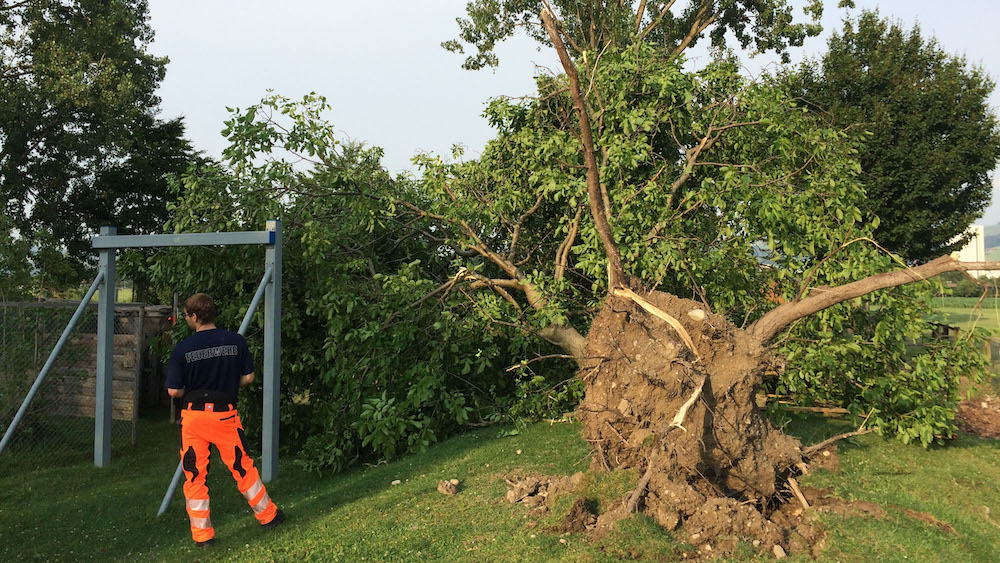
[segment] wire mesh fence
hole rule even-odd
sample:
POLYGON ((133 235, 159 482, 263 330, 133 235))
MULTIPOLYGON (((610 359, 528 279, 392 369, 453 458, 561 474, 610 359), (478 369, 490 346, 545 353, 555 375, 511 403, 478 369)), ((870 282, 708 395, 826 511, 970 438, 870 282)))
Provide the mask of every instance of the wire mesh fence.
MULTIPOLYGON (((7 466, 54 464, 93 459, 96 392, 97 307, 93 304, 87 306, 15 431, 0 460, 7 466)), ((0 303, 0 434, 6 432, 21 404, 78 306, 78 301, 48 302, 0 303)), ((138 393, 142 353, 142 307, 124 307, 116 309, 112 378, 112 452, 134 443, 137 419, 138 393)))

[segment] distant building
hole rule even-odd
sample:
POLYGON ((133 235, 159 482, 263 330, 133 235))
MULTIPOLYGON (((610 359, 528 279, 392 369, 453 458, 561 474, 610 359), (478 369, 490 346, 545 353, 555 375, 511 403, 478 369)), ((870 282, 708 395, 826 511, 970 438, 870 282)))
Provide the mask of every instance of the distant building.
MULTIPOLYGON (((987 261, 984 242, 985 240, 985 229, 983 225, 971 225, 967 232, 973 236, 962 249, 951 254, 952 257, 964 262, 982 262, 987 261)), ((977 278, 982 276, 993 277, 1000 277, 1000 271, 969 270, 969 274, 977 278)))

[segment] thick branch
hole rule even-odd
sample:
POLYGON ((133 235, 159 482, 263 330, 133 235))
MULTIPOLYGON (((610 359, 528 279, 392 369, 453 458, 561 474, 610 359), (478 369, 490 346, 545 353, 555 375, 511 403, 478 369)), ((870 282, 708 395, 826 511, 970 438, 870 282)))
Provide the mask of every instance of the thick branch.
POLYGON ((879 274, 860 280, 832 288, 828 287, 815 288, 803 299, 786 303, 775 308, 749 327, 749 331, 765 345, 791 323, 842 302, 868 294, 878 290, 923 281, 949 271, 982 270, 1000 270, 1000 262, 960 262, 949 256, 943 256, 928 263, 915 267, 879 274))
POLYGON ((558 346, 574 357, 577 364, 583 367, 586 360, 586 337, 582 336, 574 327, 563 325, 550 325, 537 332, 540 336, 549 342, 558 346))
POLYGON ((645 12, 646 0, 640 0, 640 3, 637 9, 636 14, 636 18, 635 23, 636 33, 639 33, 641 30, 641 25, 643 17, 645 12))
POLYGON ((660 13, 640 34, 636 41, 637 44, 645 38, 645 36, 658 26, 662 21, 665 16, 669 12, 676 0, 670 0, 663 8, 660 13))
POLYGON ((32 0, 23 0, 10 5, 4 5, 0 6, 0 12, 9 11, 15 10, 23 7, 29 4, 32 0))
POLYGON ((521 215, 514 227, 510 247, 507 258, 508 261, 513 261, 515 258, 517 245, 521 228, 525 220, 538 210, 543 200, 544 192, 538 194, 538 196, 536 201, 533 206, 521 215))
POLYGON ((557 249, 554 277, 555 280, 560 280, 564 277, 565 271, 568 266, 569 258, 570 253, 577 236, 579 224, 583 209, 582 205, 578 205, 577 212, 569 227, 566 237, 557 249))
POLYGON ((843 433, 832 437, 817 444, 808 447, 802 450, 803 456, 807 458, 821 451, 828 446, 835 442, 843 439, 866 434, 876 431, 878 428, 870 428, 872 429, 859 430, 843 433))
POLYGON ((704 0, 688 33, 674 51, 674 56, 679 56, 690 44, 697 37, 716 19, 719 13, 714 13, 708 14, 709 6, 714 3, 704 0))
POLYGON ((614 242, 601 195, 599 167, 596 160, 594 144, 590 120, 582 96, 578 71, 568 53, 555 24, 554 16, 545 8, 540 14, 570 83, 570 91, 579 120, 581 146, 584 153, 587 175, 588 199, 592 217, 608 258, 609 280, 609 291, 614 288, 623 285, 624 275, 618 248, 614 242))
MULTIPOLYGON (((502 288, 517 289, 523 291, 530 307, 536 310, 541 310, 546 306, 547 300, 534 284, 530 283, 522 271, 510 261, 490 250, 466 221, 448 217, 427 211, 404 200, 396 199, 393 203, 406 208, 422 217, 430 218, 457 226, 474 241, 469 247, 498 266, 503 272, 510 276, 511 280, 492 279, 487 282, 485 278, 463 273, 463 277, 475 277, 477 283, 485 283, 506 299, 516 305, 516 301, 502 288)), ((582 365, 585 354, 586 338, 571 326, 557 325, 550 325, 538 332, 540 337, 558 346, 575 357, 578 364, 582 365)), ((448 289, 443 286, 434 293, 448 289)))

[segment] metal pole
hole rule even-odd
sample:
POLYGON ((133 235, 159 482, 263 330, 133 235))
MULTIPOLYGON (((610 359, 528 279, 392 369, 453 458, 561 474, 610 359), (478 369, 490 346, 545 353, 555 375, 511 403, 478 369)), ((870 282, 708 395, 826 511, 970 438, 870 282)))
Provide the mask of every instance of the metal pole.
POLYGON ((162 501, 157 514, 158 517, 165 513, 174 495, 178 485, 183 476, 183 462, 179 462, 172 479, 167 491, 162 501))
MULTIPOLYGON (((246 313, 243 321, 238 331, 239 335, 244 335, 258 306, 273 273, 273 268, 268 266, 256 292, 246 313)), ((183 476, 183 462, 179 462, 167 491, 161 503, 157 516, 164 514, 170 503, 183 476)))
POLYGON ((239 334, 245 336, 246 331, 261 300, 264 294, 273 273, 273 266, 268 265, 265 271, 265 273, 253 298, 238 331, 239 334))
POLYGON ((60 351, 68 340, 71 333, 94 294, 103 280, 104 272, 99 272, 76 310, 50 354, 47 360, 25 398, 0 442, 0 455, 9 442, 15 430, 28 408, 44 379, 53 365, 60 351))
POLYGON ((280 220, 267 221, 267 231, 275 233, 271 244, 267 246, 265 256, 266 267, 272 270, 271 279, 267 286, 265 294, 263 374, 262 466, 262 480, 266 483, 277 477, 278 467, 280 375, 281 301, 282 247, 282 225, 280 220))
MULTIPOLYGON (((108 248, 99 250, 99 271, 104 273, 98 305, 96 394, 95 417, 94 462, 96 467, 105 467, 110 464, 111 452, 112 400, 112 385, 114 325, 116 295, 116 270, 115 265, 116 249, 108 248)), ((117 231, 115 227, 101 227, 100 236, 114 236, 117 231)))

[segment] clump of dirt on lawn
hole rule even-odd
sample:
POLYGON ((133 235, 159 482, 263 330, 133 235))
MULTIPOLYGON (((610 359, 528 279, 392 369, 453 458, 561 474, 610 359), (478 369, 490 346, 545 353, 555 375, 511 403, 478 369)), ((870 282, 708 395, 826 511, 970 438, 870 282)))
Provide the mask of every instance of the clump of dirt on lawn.
MULTIPOLYGON (((824 532, 816 520, 816 512, 805 513, 797 503, 782 504, 770 511, 768 519, 752 506, 727 498, 700 499, 696 497, 681 499, 681 490, 675 495, 664 493, 689 510, 666 509, 663 503, 642 507, 641 511, 675 533, 677 538, 694 546, 698 551, 689 553, 688 560, 707 559, 734 555, 737 551, 741 540, 749 544, 760 554, 783 553, 817 555, 825 547, 824 532)), ((622 519, 630 515, 626 510, 629 494, 607 503, 599 514, 596 500, 589 498, 588 481, 594 480, 580 472, 572 476, 547 476, 536 474, 515 474, 505 478, 510 487, 504 498, 509 502, 523 504, 532 508, 535 515, 548 515, 557 522, 545 529, 552 533, 585 533, 591 541, 599 541, 622 519), (575 498, 565 514, 552 512, 557 504, 565 508, 559 498, 575 498)), ((816 492, 807 488, 807 494, 825 506, 833 506, 834 500, 819 500, 825 491, 816 492)), ((845 509, 836 511, 843 514, 849 512, 845 509)))
MULTIPOLYGON (((701 500, 693 496, 682 497, 681 491, 665 493, 678 504, 678 510, 665 510, 663 504, 641 507, 643 512, 674 533, 677 538, 695 547, 697 551, 684 554, 687 560, 706 560, 736 555, 741 541, 751 546, 759 555, 782 557, 796 553, 817 558, 826 546, 826 533, 818 518, 821 513, 832 513, 843 517, 885 519, 889 515, 887 509, 897 510, 903 515, 926 523, 952 535, 957 534, 952 526, 928 513, 893 505, 886 505, 860 500, 849 501, 836 497, 831 490, 806 486, 800 490, 809 506, 807 510, 795 497, 771 507, 766 517, 753 506, 728 498, 718 497, 701 500)), ((505 479, 510 486, 505 498, 509 502, 531 506, 535 515, 549 514, 557 523, 546 528, 549 533, 585 533, 592 542, 600 541, 618 521, 631 515, 625 511, 628 495, 608 503, 604 511, 598 514, 596 501, 589 497, 588 480, 593 487, 593 479, 581 472, 571 476, 547 476, 536 474, 515 474, 505 479), (556 504, 567 506, 558 499, 567 497, 575 498, 564 515, 552 513, 556 504)), ((826 459, 836 459, 836 454, 832 453, 826 459)))
POLYGON ((1000 438, 1000 398, 993 396, 987 395, 981 397, 964 401, 959 405, 956 419, 961 430, 985 438, 1000 438))

